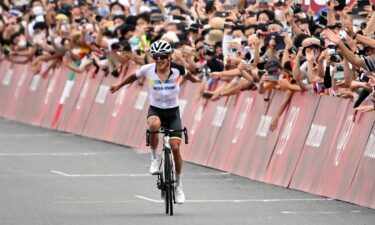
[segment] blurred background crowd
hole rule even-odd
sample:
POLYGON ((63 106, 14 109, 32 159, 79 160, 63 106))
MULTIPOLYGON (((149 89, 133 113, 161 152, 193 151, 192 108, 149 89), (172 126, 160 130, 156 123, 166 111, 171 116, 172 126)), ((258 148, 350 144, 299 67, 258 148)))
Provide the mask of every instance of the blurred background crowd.
POLYGON ((277 128, 279 118, 289 103, 294 92, 305 92, 353 99, 356 111, 373 111, 375 105, 373 95, 375 83, 375 21, 374 8, 370 0, 359 0, 346 4, 345 0, 327 1, 326 6, 315 12, 298 0, 143 0, 2 0, 0 4, 0 60, 8 60, 14 63, 30 63, 32 75, 46 77, 49 71, 57 66, 63 65, 78 73, 89 71, 93 76, 101 71, 111 76, 120 77, 124 75, 126 66, 133 64, 143 65, 153 62, 148 48, 155 41, 161 39, 170 42, 174 49, 173 60, 182 64, 192 73, 200 76, 204 81, 200 89, 201 97, 213 102, 224 96, 234 95, 244 91, 257 91, 264 95, 264 102, 271 102, 272 92, 277 89, 286 92, 284 101, 273 104, 280 104, 280 110, 273 117, 271 131, 277 128))

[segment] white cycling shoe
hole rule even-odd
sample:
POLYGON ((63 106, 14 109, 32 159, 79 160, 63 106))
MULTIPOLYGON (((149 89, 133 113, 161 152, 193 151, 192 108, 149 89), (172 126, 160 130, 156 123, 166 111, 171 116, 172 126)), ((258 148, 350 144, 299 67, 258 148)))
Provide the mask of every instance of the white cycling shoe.
POLYGON ((176 203, 181 204, 185 202, 185 195, 181 186, 177 186, 179 187, 176 187, 175 192, 175 197, 176 203))
POLYGON ((149 168, 149 170, 152 175, 156 175, 159 171, 159 163, 157 159, 153 159, 155 160, 151 160, 150 170, 149 168))

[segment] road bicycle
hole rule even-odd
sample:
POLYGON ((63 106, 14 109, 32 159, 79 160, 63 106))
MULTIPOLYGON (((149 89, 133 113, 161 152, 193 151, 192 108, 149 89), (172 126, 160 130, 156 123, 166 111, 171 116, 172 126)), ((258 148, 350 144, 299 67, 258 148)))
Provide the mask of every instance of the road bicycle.
POLYGON ((147 130, 146 133, 146 145, 149 146, 149 140, 151 134, 160 134, 158 133, 164 134, 163 141, 163 145, 162 156, 159 167, 159 171, 157 174, 157 188, 161 190, 161 196, 164 200, 165 206, 165 213, 168 214, 173 215, 173 204, 176 204, 175 197, 175 177, 176 173, 175 169, 174 160, 171 148, 169 142, 170 138, 170 134, 176 132, 183 132, 185 141, 185 144, 188 144, 188 135, 186 127, 181 130, 170 130, 161 128, 157 131, 153 131, 147 130))

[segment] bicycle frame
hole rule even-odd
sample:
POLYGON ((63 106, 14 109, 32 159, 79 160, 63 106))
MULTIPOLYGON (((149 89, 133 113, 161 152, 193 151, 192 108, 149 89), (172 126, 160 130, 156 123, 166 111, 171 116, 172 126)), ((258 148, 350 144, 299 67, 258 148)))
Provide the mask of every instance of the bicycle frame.
POLYGON ((164 134, 163 141, 163 150, 162 159, 159 166, 159 171, 160 171, 157 175, 157 186, 161 191, 161 195, 164 200, 166 213, 167 214, 173 215, 173 204, 176 204, 175 197, 175 175, 176 175, 174 159, 171 148, 169 143, 170 139, 169 134, 173 132, 183 132, 185 137, 185 142, 187 145, 188 141, 187 129, 185 128, 182 130, 167 130, 161 129, 158 131, 152 131, 146 130, 146 145, 149 146, 149 142, 150 134, 155 134, 162 133, 164 134))

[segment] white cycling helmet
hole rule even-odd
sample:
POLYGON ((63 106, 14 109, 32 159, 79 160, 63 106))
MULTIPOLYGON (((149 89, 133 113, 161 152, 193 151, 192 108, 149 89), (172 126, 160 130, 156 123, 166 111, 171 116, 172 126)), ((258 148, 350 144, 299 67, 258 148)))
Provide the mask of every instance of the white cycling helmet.
POLYGON ((164 54, 162 53, 170 54, 174 51, 173 50, 170 44, 170 43, 167 42, 162 40, 158 40, 158 41, 153 42, 150 49, 151 54, 164 54))

